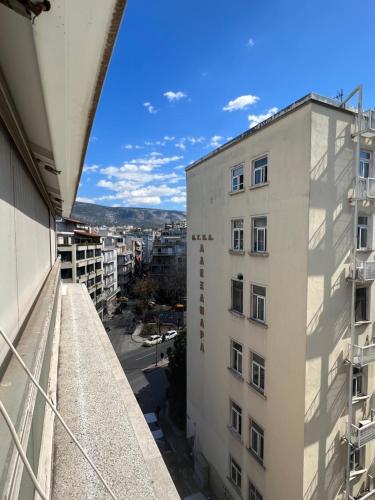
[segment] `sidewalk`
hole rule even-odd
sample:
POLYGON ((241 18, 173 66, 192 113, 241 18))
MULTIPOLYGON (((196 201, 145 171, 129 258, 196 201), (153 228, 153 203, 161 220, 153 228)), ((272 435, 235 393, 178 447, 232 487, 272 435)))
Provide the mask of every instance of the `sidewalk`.
POLYGON ((138 324, 137 325, 133 332, 131 336, 133 341, 139 343, 143 343, 145 340, 145 338, 141 336, 142 331, 144 326, 142 322, 138 324))

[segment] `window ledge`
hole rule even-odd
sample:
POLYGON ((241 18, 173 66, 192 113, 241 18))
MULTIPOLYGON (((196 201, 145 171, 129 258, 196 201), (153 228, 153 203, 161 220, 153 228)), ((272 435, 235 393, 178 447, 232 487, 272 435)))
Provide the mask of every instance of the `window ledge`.
POLYGON ((240 434, 232 427, 233 426, 227 425, 227 427, 230 432, 235 439, 242 445, 243 443, 242 439, 241 434, 240 434))
POLYGON ((251 448, 247 447, 246 448, 248 452, 262 468, 265 470, 267 468, 264 466, 264 462, 253 452, 251 448))
POLYGON ((228 309, 229 312, 234 316, 238 317, 242 319, 246 317, 245 316, 244 314, 239 312, 232 309, 228 309))
POLYGON ((361 321, 354 322, 356 323, 353 325, 358 326, 370 324, 373 322, 370 320, 363 320, 361 321))
POLYGON ((265 323, 261 321, 251 317, 247 317, 247 319, 248 321, 257 325, 263 328, 268 329, 268 324, 265 323))
POLYGON ((262 252, 248 251, 248 253, 250 256, 261 257, 268 257, 269 255, 269 253, 267 252, 262 252))
POLYGON ((350 472, 350 479, 352 479, 359 476, 360 475, 365 474, 363 473, 367 472, 367 468, 365 468, 356 470, 350 472))
POLYGON ((253 190, 256 189, 266 186, 270 185, 269 184, 268 180, 267 182, 258 184, 255 184, 249 187, 249 190, 253 190))
POLYGON ((359 253, 369 253, 374 251, 374 249, 372 248, 363 248, 361 249, 357 249, 356 252, 359 253))
POLYGON ((262 398, 262 399, 267 400, 267 396, 256 387, 256 386, 249 382, 247 382, 247 384, 251 390, 253 390, 256 394, 262 398))
POLYGON ((233 255, 244 255, 246 251, 240 250, 229 249, 229 253, 233 255))
POLYGON ((240 189, 235 191, 229 191, 228 193, 230 196, 245 192, 245 188, 240 189))
POLYGON ((370 398, 370 395, 359 395, 352 398, 352 403, 355 403, 367 400, 370 398))
POLYGON ((243 379, 242 374, 237 371, 233 368, 229 366, 227 368, 230 373, 236 378, 242 382, 244 381, 244 377, 243 379))

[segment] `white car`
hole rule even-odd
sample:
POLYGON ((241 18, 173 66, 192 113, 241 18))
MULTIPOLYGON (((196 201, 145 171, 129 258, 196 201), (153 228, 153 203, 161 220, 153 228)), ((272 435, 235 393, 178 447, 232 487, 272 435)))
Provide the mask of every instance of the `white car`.
POLYGON ((145 346, 150 346, 158 344, 162 342, 162 337, 159 335, 152 335, 146 339, 143 344, 145 346))
POLYGON ((171 331, 167 331, 165 335, 165 340, 170 340, 174 338, 178 335, 178 332, 175 330, 169 330, 171 331))

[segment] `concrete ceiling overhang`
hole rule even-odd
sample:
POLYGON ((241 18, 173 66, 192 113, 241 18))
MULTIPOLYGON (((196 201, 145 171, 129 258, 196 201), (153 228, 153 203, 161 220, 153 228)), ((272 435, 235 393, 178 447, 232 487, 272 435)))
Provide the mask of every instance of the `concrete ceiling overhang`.
POLYGON ((51 11, 42 13, 34 22, 0 3, 0 80, 6 88, 4 92, 23 133, 36 169, 36 176, 41 178, 50 201, 56 213, 69 216, 75 199, 92 124, 104 79, 127 0, 51 0, 51 11))

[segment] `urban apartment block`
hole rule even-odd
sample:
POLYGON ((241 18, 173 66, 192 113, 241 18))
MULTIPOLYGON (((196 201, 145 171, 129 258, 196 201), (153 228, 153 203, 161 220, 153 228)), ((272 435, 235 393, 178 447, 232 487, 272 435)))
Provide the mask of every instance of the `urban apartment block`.
POLYGON ((356 109, 311 93, 187 168, 188 206, 187 276, 188 372, 187 430, 193 442, 197 477, 209 483, 220 499, 272 500, 321 500, 369 498, 374 495, 375 423, 373 419, 375 379, 375 345, 373 326, 375 318, 374 206, 375 196, 374 148, 375 124, 372 111, 358 116, 356 109))

